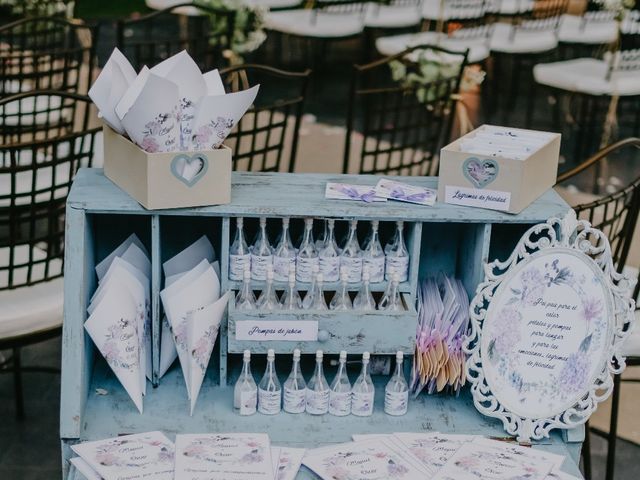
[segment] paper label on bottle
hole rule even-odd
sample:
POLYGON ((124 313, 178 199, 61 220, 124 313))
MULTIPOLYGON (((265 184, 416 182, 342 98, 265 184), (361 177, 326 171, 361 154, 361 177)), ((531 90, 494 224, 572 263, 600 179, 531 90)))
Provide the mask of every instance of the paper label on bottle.
POLYGON ((367 267, 370 278, 370 283, 378 283, 384 280, 385 259, 384 255, 379 257, 363 257, 363 271, 367 267))
POLYGON ((396 256, 386 256, 386 270, 385 277, 387 280, 391 280, 391 273, 397 273, 399 277, 399 281, 403 282, 407 281, 408 277, 409 263, 409 256, 394 257, 396 256))
POLYGON ((305 411, 306 401, 306 389, 299 389, 295 390, 284 387, 284 410, 289 413, 302 413, 305 411))
POLYGON ((345 416, 351 414, 352 400, 352 396, 351 392, 337 392, 331 391, 329 397, 329 414, 337 416, 345 416))
POLYGON ((292 256, 293 257, 288 257, 274 256, 273 261, 274 279, 277 281, 288 281, 290 271, 293 269, 295 272, 296 264, 296 258, 292 256))
POLYGON ((266 275, 268 266, 273 264, 273 255, 264 256, 256 255, 251 254, 251 278, 254 280, 266 280, 266 275))
POLYGON ((340 271, 340 257, 326 257, 320 256, 319 261, 319 271, 323 274, 323 278, 325 282, 334 282, 339 280, 340 271))
POLYGON ((352 414, 358 416, 368 416, 372 415, 373 411, 374 397, 374 392, 352 392, 352 414))
POLYGON ((258 391, 258 413, 270 415, 279 413, 281 409, 281 398, 282 394, 281 390, 274 392, 267 391, 259 388, 258 391))
POLYGON ((239 281, 243 280, 244 271, 247 265, 250 267, 250 254, 237 255, 229 254, 229 276, 230 280, 239 281))
POLYGON ((257 405, 257 391, 253 390, 254 391, 242 391, 240 394, 240 415, 251 415, 256 413, 257 405))
POLYGON ((361 257, 352 258, 350 257, 341 257, 340 266, 345 268, 347 273, 347 281, 350 283, 356 283, 361 281, 362 277, 362 267, 363 263, 361 257))
POLYGON ((318 257, 309 258, 301 257, 297 257, 296 273, 296 277, 297 281, 307 283, 311 282, 313 273, 313 267, 319 265, 319 261, 318 257))
POLYGON ((311 414, 319 415, 324 414, 328 412, 329 404, 329 390, 320 391, 316 391, 307 389, 306 404, 306 411, 311 414))
POLYGON ((399 392, 385 391, 385 397, 384 410, 387 414, 396 416, 399 415, 403 415, 407 413, 408 405, 408 390, 403 392, 399 392))

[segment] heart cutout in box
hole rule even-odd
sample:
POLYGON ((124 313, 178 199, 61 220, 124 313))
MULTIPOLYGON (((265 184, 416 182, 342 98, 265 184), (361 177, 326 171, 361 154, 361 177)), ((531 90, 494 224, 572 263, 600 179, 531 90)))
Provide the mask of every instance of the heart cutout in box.
POLYGON ((191 187, 197 183, 206 173, 208 169, 208 159, 206 155, 197 153, 190 156, 183 153, 174 157, 171 163, 171 172, 175 177, 189 187, 191 187))
POLYGON ((499 165, 494 159, 485 159, 481 160, 476 157, 469 157, 464 162, 462 168, 464 176, 477 188, 481 189, 491 183, 497 178, 499 170, 499 165))

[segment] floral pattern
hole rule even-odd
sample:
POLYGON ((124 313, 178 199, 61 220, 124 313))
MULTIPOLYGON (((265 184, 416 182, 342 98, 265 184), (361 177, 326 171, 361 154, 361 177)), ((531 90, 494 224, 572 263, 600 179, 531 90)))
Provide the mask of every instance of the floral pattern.
POLYGON ((349 468, 350 462, 357 462, 357 458, 362 455, 372 458, 384 463, 383 471, 379 471, 377 476, 367 476, 370 480, 397 479, 403 479, 410 473, 409 469, 403 464, 398 462, 399 458, 394 454, 371 447, 364 452, 355 453, 351 451, 337 452, 322 460, 322 466, 329 479, 336 480, 358 480, 362 476, 354 474, 353 470, 349 468))
POLYGON ((176 117, 175 113, 160 113, 152 120, 146 123, 143 130, 143 138, 140 147, 144 150, 150 153, 154 153, 166 150, 160 146, 164 143, 166 145, 175 142, 168 135, 173 131, 174 127, 172 120, 176 117))
POLYGON ((265 445, 258 441, 248 438, 236 438, 231 436, 219 435, 209 436, 196 438, 183 448, 182 455, 191 458, 210 463, 220 464, 243 465, 254 463, 260 463, 264 461, 265 445), (240 448, 245 447, 240 455, 233 455, 228 457, 213 456, 211 452, 220 447, 223 442, 239 442, 240 448))
POLYGON ((173 464, 174 458, 174 452, 173 447, 169 444, 159 440, 139 438, 132 439, 126 438, 118 438, 106 443, 99 445, 96 449, 94 456, 95 461, 99 464, 106 467, 132 467, 139 468, 158 463, 168 463, 173 464), (120 453, 121 448, 128 446, 136 447, 142 445, 155 448, 153 449, 158 451, 156 455, 139 462, 132 461, 130 449, 125 449, 124 453, 120 453))
POLYGON ((219 116, 214 120, 212 120, 207 124, 201 126, 193 133, 193 143, 197 145, 200 148, 208 148, 215 149, 219 147, 227 136, 234 124, 233 119, 229 117, 223 117, 219 116))

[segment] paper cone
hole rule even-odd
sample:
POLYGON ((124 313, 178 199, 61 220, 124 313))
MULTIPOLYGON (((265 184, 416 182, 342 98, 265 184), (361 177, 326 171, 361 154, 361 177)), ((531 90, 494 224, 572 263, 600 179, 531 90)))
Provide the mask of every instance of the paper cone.
POLYGON ((163 263, 163 270, 165 277, 170 277, 187 272, 195 267, 205 258, 209 263, 214 261, 216 257, 214 249, 206 235, 203 235, 195 242, 170 259, 163 263))
POLYGON ((224 85, 220 76, 218 69, 215 69, 203 74, 203 76, 206 86, 206 95, 212 96, 223 95, 226 93, 225 90, 224 85))
POLYGON ((143 410, 140 356, 140 343, 137 332, 138 310, 135 299, 126 286, 118 282, 112 281, 107 287, 103 297, 84 324, 85 328, 114 373, 133 401, 141 414, 143 410))
POLYGON ((135 244, 144 252, 147 257, 150 257, 148 252, 136 234, 132 234, 110 254, 104 259, 96 265, 95 270, 99 281, 101 280, 108 270, 114 258, 122 256, 131 244, 135 244))
POLYGON ((162 323, 160 353, 160 363, 159 378, 163 377, 176 359, 178 355, 173 336, 167 317, 163 315, 162 323))
POLYGON ((227 292, 222 297, 212 304, 191 313, 188 319, 189 325, 189 329, 188 337, 190 357, 190 415, 193 415, 193 413, 207 368, 218 334, 220 324, 228 302, 229 292, 227 292))

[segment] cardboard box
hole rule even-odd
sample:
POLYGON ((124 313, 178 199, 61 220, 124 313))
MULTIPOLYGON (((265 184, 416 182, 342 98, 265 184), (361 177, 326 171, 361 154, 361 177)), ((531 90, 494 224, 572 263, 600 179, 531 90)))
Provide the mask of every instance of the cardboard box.
POLYGON ((106 125, 102 128, 104 132, 104 171, 106 176, 149 210, 227 204, 231 199, 231 184, 232 156, 231 149, 223 145, 219 150, 209 151, 148 153, 143 150, 126 138, 118 134, 106 125), (186 169, 196 172, 195 176, 187 175, 188 179, 178 173, 186 169))
MULTIPOLYGON (((544 132, 550 137, 545 144, 525 159, 518 159, 501 156, 483 156, 461 151, 462 139, 474 137, 478 132, 491 126, 484 125, 446 146, 441 150, 439 172, 438 199, 446 203, 492 209, 513 213, 519 213, 556 183, 560 144, 560 134, 544 132), (473 175, 478 170, 482 171, 483 175, 473 175)), ((528 132, 521 129, 509 129, 515 131, 528 132)))

